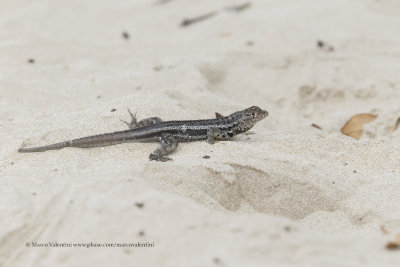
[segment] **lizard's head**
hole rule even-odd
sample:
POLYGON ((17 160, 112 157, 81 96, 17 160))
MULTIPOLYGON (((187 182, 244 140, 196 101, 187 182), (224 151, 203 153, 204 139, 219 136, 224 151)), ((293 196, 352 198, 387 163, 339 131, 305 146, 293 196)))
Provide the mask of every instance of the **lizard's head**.
POLYGON ((242 133, 249 130, 250 129, 255 125, 255 123, 267 117, 268 116, 268 112, 256 106, 251 107, 236 113, 232 115, 234 115, 238 116, 238 122, 233 131, 234 131, 235 134, 242 133))
POLYGON ((243 121, 254 124, 259 121, 267 117, 268 116, 268 112, 265 110, 263 110, 257 106, 253 106, 244 110, 243 111, 243 118, 242 116, 243 121))

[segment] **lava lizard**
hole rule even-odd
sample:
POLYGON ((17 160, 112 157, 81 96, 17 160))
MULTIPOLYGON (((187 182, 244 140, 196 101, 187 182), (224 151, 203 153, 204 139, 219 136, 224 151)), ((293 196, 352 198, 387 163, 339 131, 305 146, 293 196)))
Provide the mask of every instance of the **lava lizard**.
POLYGON ((131 122, 124 122, 128 125, 129 130, 113 132, 85 137, 63 142, 43 146, 26 148, 22 147, 17 151, 22 153, 61 149, 67 147, 74 147, 83 148, 110 145, 127 142, 154 142, 158 141, 162 145, 149 155, 150 160, 164 161, 171 160, 167 155, 176 150, 179 142, 189 142, 203 140, 207 140, 210 144, 214 144, 216 140, 223 140, 228 139, 236 135, 247 131, 253 127, 255 123, 267 117, 269 113, 256 106, 255 106, 236 112, 228 116, 224 116, 216 112, 216 119, 172 121, 163 121, 158 117, 153 117, 137 121, 136 116, 129 111, 131 118, 131 122))

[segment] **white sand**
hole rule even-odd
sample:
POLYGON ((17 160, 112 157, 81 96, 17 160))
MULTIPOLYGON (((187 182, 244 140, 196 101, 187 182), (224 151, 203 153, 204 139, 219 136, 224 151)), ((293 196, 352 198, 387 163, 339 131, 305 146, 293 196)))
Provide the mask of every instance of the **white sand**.
POLYGON ((400 266, 400 251, 388 251, 384 246, 400 232, 400 129, 391 130, 400 114, 400 34, 400 4, 394 0, 336 1, 252 0, 252 6, 240 13, 224 11, 212 18, 184 28, 179 26, 182 20, 244 2, 223 0, 219 1, 174 0, 158 6, 155 1, 83 1, 19 0, 0 3, 0 129, 1 133, 0 190, 0 266, 188 266, 400 266), (127 106, 137 112, 139 118, 160 116, 165 119, 211 118, 215 111, 226 114, 257 104, 271 113, 253 129, 256 134, 239 136, 233 140, 210 145, 205 142, 180 145, 171 163, 148 162, 148 155, 157 144, 124 144, 103 148, 75 149, 18 155, 17 150, 22 143, 34 146, 126 128, 118 119, 128 119, 127 106), (362 139, 356 140, 341 134, 340 129, 351 116, 364 112, 376 114, 378 118, 366 126, 362 139), (123 248, 25 247, 27 243, 153 243, 151 248, 123 248), (316 47, 317 39, 335 47, 333 53, 316 47), (124 40, 121 35, 124 30, 130 34, 130 40, 124 40), (311 127, 312 122, 318 124, 322 130, 311 127), (28 58, 34 58, 34 64, 28 64, 28 58))

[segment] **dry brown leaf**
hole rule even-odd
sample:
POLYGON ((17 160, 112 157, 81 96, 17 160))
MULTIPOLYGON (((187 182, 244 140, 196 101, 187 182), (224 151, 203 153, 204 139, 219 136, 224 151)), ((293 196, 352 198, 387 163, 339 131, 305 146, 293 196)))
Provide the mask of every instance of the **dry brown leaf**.
POLYGON ((386 245, 386 249, 391 250, 395 250, 400 248, 400 244, 396 242, 388 242, 386 245))
POLYGON ((363 124, 368 123, 376 119, 377 117, 378 116, 368 113, 361 113, 363 114, 358 114, 351 117, 342 128, 341 131, 344 134, 359 140, 362 135, 363 131, 363 124))
POLYGON ((386 249, 391 250, 396 250, 400 249, 400 235, 399 233, 396 237, 396 241, 392 241, 387 243, 386 245, 386 249))

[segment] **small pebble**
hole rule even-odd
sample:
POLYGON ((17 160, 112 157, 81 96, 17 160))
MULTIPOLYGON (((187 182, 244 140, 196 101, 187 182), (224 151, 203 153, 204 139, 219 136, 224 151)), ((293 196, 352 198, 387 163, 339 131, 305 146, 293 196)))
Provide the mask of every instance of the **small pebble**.
POLYGON ((135 205, 135 206, 139 208, 143 208, 144 207, 144 203, 140 202, 136 202, 135 205))
POLYGON ((254 42, 252 41, 247 41, 246 44, 248 46, 253 46, 254 44, 254 42))
POLYGON ((130 36, 128 32, 124 32, 123 31, 122 36, 125 40, 129 40, 130 36))
POLYGON ((219 258, 217 257, 216 256, 213 260, 214 263, 216 264, 220 264, 221 262, 219 258))
POLYGON ((157 65, 153 67, 154 71, 160 71, 165 67, 162 65, 157 65))

